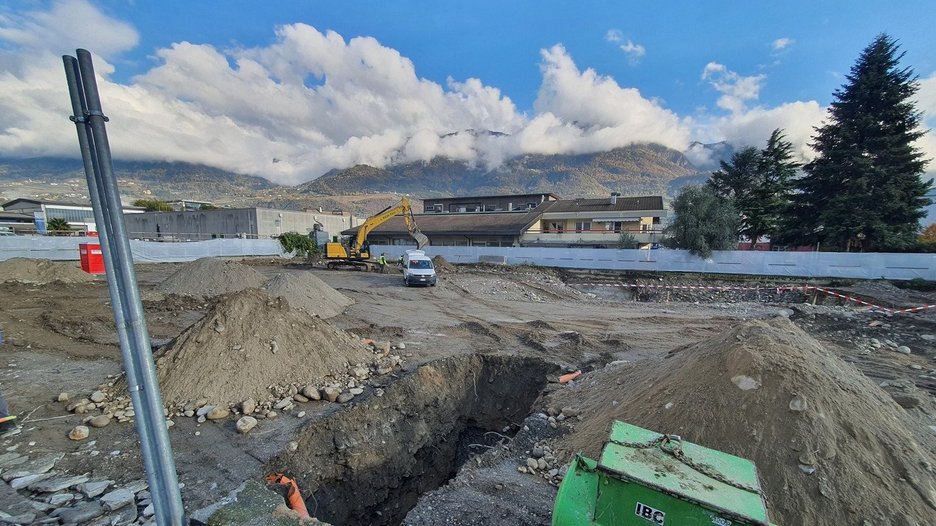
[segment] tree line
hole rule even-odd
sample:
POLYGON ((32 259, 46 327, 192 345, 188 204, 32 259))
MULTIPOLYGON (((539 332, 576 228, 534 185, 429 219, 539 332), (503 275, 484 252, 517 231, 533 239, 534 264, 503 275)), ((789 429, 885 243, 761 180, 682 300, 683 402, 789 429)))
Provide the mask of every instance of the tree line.
POLYGON ((883 33, 864 49, 846 77, 846 83, 834 93, 826 122, 816 128, 810 144, 817 156, 803 166, 796 161, 791 143, 785 140, 783 129, 774 129, 762 150, 751 146, 737 152, 712 173, 706 185, 685 187, 673 202, 675 217, 669 228, 673 245, 707 258, 713 250, 735 249, 740 237, 750 242, 752 248, 760 239, 768 239, 772 245, 791 247, 811 246, 817 250, 898 252, 927 250, 936 245, 920 238, 920 221, 924 216, 932 180, 923 181, 927 160, 914 142, 926 133, 919 128, 922 117, 912 98, 920 86, 912 69, 899 66, 904 54, 895 40, 883 33))

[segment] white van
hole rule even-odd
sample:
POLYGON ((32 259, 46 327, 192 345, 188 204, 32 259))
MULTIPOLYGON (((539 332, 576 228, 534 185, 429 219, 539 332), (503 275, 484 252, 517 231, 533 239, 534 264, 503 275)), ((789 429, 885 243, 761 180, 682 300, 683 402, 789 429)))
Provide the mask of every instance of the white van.
POLYGON ((403 257, 403 278, 405 286, 409 286, 419 284, 430 286, 436 286, 437 276, 431 259, 425 255, 425 252, 421 250, 407 250, 403 257))

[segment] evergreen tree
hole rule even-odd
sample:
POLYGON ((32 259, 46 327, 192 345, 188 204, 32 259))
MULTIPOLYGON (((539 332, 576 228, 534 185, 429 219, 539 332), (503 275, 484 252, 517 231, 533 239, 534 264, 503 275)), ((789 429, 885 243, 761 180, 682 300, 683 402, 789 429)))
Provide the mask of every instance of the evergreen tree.
POLYGON ((799 165, 792 160, 792 144, 784 140, 783 130, 774 129, 764 150, 748 147, 734 154, 730 161, 721 161, 721 170, 712 173, 708 185, 720 196, 730 199, 741 216, 737 234, 751 240, 751 249, 762 236, 776 236, 782 228, 781 223, 789 210, 794 178, 799 165))
POLYGON ((670 241, 671 246, 687 249, 693 254, 707 259, 714 250, 731 250, 736 248, 739 216, 730 200, 717 194, 711 186, 690 185, 683 188, 673 201, 674 219, 665 232, 671 236, 670 241))
POLYGON ((818 242, 844 250, 865 250, 882 251, 907 249, 915 244, 920 220, 929 201, 925 196, 932 182, 921 179, 926 163, 921 152, 912 144, 925 133, 917 128, 922 117, 911 98, 919 88, 911 68, 900 68, 899 63, 904 54, 894 40, 882 34, 865 48, 847 76, 847 83, 835 93, 827 122, 817 128, 812 145, 819 156, 805 166, 806 175, 799 181, 788 238, 798 244, 814 244, 818 242))

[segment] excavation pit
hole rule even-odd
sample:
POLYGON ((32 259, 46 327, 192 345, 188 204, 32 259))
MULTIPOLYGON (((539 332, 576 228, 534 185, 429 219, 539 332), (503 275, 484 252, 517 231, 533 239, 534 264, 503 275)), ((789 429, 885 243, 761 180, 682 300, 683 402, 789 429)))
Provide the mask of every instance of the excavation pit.
POLYGON ((400 523, 422 494, 438 487, 454 476, 465 461, 504 440, 519 428, 533 407, 546 383, 547 375, 555 372, 555 366, 538 359, 474 354, 438 360, 418 367, 414 372, 385 389, 382 396, 371 395, 356 405, 305 426, 298 434, 298 449, 280 454, 269 463, 270 472, 284 472, 296 478, 303 492, 309 512, 328 523, 346 525, 395 525, 400 523))

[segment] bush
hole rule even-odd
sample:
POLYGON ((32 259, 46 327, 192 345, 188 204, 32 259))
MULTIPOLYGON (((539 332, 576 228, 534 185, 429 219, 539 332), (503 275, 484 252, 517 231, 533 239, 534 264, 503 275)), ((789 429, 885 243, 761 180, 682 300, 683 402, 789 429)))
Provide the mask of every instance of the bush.
POLYGON ((308 259, 313 259, 319 252, 319 248, 314 239, 307 235, 301 234, 297 232, 286 232, 276 237, 280 242, 285 252, 292 253, 294 257, 300 257, 308 259))

